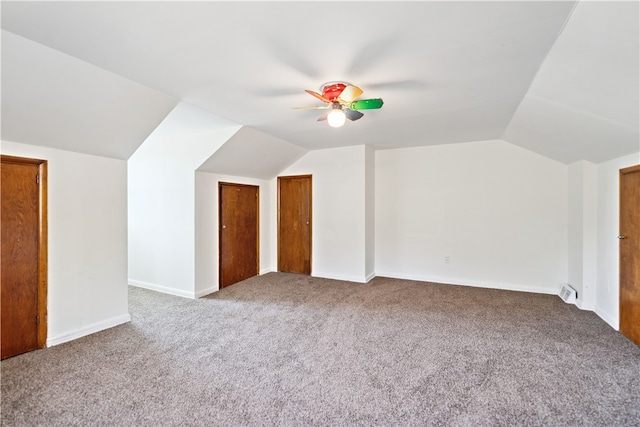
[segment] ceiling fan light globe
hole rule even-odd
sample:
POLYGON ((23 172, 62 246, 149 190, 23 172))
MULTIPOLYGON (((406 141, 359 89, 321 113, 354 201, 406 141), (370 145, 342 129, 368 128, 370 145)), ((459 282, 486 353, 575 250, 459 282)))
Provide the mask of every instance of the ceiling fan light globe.
POLYGON ((329 125, 333 127, 340 127, 344 125, 346 118, 345 113, 340 109, 333 109, 327 116, 327 120, 329 125))

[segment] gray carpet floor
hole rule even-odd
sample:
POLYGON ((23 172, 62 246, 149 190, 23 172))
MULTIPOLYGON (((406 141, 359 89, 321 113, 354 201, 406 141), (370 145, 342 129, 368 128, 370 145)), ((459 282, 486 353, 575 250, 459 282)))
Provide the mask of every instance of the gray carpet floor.
POLYGON ((1 363, 2 401, 2 426, 99 426, 278 425, 288 426, 401 425, 466 426, 521 425, 542 426, 559 425, 640 426, 640 349, 593 314, 563 303, 559 297, 382 278, 361 284, 272 272, 237 284, 203 299, 190 300, 136 288, 130 288, 131 322, 72 342, 7 359, 1 363))

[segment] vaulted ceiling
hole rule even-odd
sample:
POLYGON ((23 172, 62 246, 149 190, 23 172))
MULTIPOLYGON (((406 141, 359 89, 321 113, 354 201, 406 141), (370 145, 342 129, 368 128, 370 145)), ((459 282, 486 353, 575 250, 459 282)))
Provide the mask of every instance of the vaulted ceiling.
POLYGON ((363 144, 387 148, 501 139, 565 163, 581 160, 600 162, 639 151, 639 2, 518 1, 514 2, 395 2, 18 2, 2 1, 2 139, 127 159, 180 101, 247 128, 237 134, 237 147, 228 146, 206 164, 207 171, 230 166, 238 152, 257 152, 261 158, 266 155, 261 143, 274 149, 268 153, 277 157, 279 147, 307 150, 363 144), (291 107, 319 104, 302 90, 317 90, 328 81, 345 81, 363 88, 365 97, 382 97, 386 103, 382 109, 366 111, 364 118, 335 129, 315 120, 321 112, 295 110, 291 107))

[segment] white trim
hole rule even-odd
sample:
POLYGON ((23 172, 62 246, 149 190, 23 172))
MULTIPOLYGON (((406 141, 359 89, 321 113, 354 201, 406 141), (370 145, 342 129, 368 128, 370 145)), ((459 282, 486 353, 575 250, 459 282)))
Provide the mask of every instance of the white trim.
MULTIPOLYGON (((201 298, 202 297, 218 291, 220 290, 220 286, 213 286, 197 292, 194 294, 196 299, 197 298, 201 298)), ((264 269, 259 272, 257 276, 261 276, 268 273, 274 272, 274 270, 270 269, 264 269)))
POLYGON ((141 281, 137 280, 129 279, 128 282, 129 285, 159 292, 176 296, 193 299, 197 298, 196 293, 167 287, 151 283, 141 281))
POLYGON ((197 292, 195 294, 195 298, 199 298, 210 294, 218 291, 220 287, 216 286, 215 287, 211 287, 197 292))
MULTIPOLYGON (((195 292, 191 292, 180 290, 142 281, 131 279, 127 280, 129 285, 171 295, 192 299, 197 299, 220 290, 219 286, 214 286, 195 292)), ((260 270, 259 276, 275 271, 270 269, 260 270)))
POLYGON ((346 281, 360 283, 366 283, 371 279, 367 279, 367 277, 361 276, 338 275, 327 273, 320 272, 320 273, 316 272, 311 275, 312 277, 325 278, 329 279, 346 281))
POLYGON ((580 309, 586 311, 595 311, 595 307, 591 304, 586 304, 583 299, 578 301, 577 300, 575 305, 580 309))
POLYGON ((605 310, 600 307, 601 306, 596 305, 594 312, 603 320, 608 324, 614 329, 617 331, 619 330, 619 320, 612 316, 605 310))
POLYGON ((80 338, 124 323, 130 322, 131 318, 130 314, 126 314, 102 321, 53 337, 48 337, 46 345, 49 347, 54 346, 80 338))
POLYGON ((439 277, 431 277, 416 275, 407 275, 383 272, 376 272, 376 276, 381 277, 386 277, 399 279, 420 281, 460 286, 466 286, 493 289, 514 291, 554 295, 558 295, 560 287, 560 284, 556 287, 533 287, 526 285, 508 284, 493 282, 482 282, 458 279, 454 279, 439 277))
POLYGON ((268 268, 260 270, 259 275, 262 275, 273 272, 276 272, 277 270, 271 268, 268 268))
POLYGON ((367 283, 371 280, 376 277, 376 273, 374 272, 373 272, 369 274, 365 277, 365 283, 367 283))

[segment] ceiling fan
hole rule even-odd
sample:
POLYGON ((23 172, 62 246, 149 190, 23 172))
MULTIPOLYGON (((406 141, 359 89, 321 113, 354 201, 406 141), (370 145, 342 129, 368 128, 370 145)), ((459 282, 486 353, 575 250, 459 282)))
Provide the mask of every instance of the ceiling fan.
POLYGON ((377 109, 382 108, 383 102, 382 98, 364 99, 356 99, 364 92, 359 88, 344 82, 330 82, 323 85, 320 93, 309 90, 304 91, 328 105, 304 107, 293 107, 296 109, 326 109, 331 110, 317 119, 321 121, 327 120, 330 126, 335 127, 339 127, 343 125, 346 119, 353 121, 360 119, 364 114, 358 110, 377 109))

